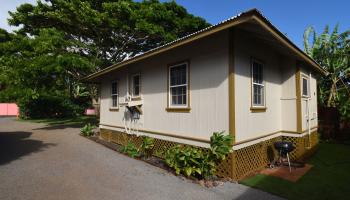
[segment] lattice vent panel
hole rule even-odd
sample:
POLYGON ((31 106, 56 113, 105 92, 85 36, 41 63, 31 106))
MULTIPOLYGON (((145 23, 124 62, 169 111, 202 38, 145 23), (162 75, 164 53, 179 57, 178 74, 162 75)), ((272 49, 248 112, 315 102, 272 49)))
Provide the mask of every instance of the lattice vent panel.
POLYGON ((274 143, 282 140, 282 137, 278 137, 265 141, 264 142, 265 149, 262 153, 266 156, 265 159, 265 163, 268 164, 269 164, 275 160, 278 156, 278 152, 274 147, 274 143))
POLYGON ((264 144, 263 142, 241 149, 237 150, 234 152, 235 166, 234 165, 235 171, 234 169, 235 177, 238 179, 248 174, 253 171, 255 171, 260 168, 266 164, 266 155, 263 154, 265 147, 264 149, 264 144))
MULTIPOLYGON (((128 142, 129 141, 130 141, 135 144, 136 147, 139 147, 142 143, 142 137, 138 137, 135 135, 131 135, 121 132, 108 130, 106 129, 101 129, 100 134, 100 135, 104 140, 116 143, 117 144, 125 146, 128 142)), ((163 154, 158 152, 164 152, 168 149, 176 145, 179 145, 186 146, 185 144, 181 144, 174 142, 159 139, 155 139, 153 153, 154 156, 159 156, 163 159, 163 154)), ((227 159, 220 163, 217 169, 217 176, 222 177, 231 177, 232 167, 232 155, 230 155, 227 159)), ((204 151, 206 151, 209 149, 204 148, 200 148, 204 151)))
POLYGON ((232 164, 233 154, 230 154, 226 159, 219 164, 217 168, 216 175, 219 177, 228 177, 232 178, 232 164))
POLYGON ((290 153, 292 161, 293 160, 299 160, 304 158, 312 154, 312 152, 314 152, 318 143, 319 143, 319 139, 317 131, 316 131, 312 133, 311 134, 310 138, 309 135, 305 135, 304 137, 288 137, 284 136, 283 139, 284 140, 292 142, 295 145, 296 149, 292 152, 290 153), (311 142, 310 140, 311 138, 311 142))
MULTIPOLYGON (((239 179, 268 165, 272 160, 278 156, 278 152, 274 149, 273 145, 275 141, 283 140, 292 142, 297 148, 290 154, 291 160, 297 160, 303 158, 307 152, 311 152, 311 150, 306 148, 308 145, 308 136, 299 138, 295 137, 288 137, 284 136, 275 138, 252 145, 235 151, 224 161, 217 167, 217 176, 222 177, 230 177, 238 180, 239 179)), ((124 133, 105 129, 101 129, 100 135, 104 140, 116 143, 122 145, 126 145, 130 141, 134 143, 138 147, 142 144, 142 137, 138 137, 135 135, 131 135, 124 133)), ((155 139, 155 145, 153 153, 156 156, 164 157, 158 152, 164 152, 168 149, 178 144, 174 142, 159 139, 155 139)), ((313 148, 318 144, 318 135, 315 131, 311 136, 311 142, 313 148)), ((206 147, 201 150, 207 151, 206 147)), ((180 144, 185 146, 185 144, 180 144)))

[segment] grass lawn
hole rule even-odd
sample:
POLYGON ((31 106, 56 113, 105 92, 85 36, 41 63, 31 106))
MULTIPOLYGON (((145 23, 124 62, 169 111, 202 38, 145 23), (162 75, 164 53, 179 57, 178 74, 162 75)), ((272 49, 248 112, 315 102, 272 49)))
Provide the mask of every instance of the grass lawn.
POLYGON ((21 119, 18 120, 25 121, 40 123, 44 123, 50 125, 67 125, 78 126, 82 126, 88 123, 95 125, 98 125, 98 118, 95 116, 78 116, 80 117, 68 118, 54 118, 36 119, 31 119, 27 120, 21 119))
POLYGON ((350 145, 337 144, 321 143, 317 152, 309 161, 309 162, 313 167, 308 173, 295 183, 290 182, 279 178, 263 175, 257 175, 241 181, 242 184, 256 188, 290 199, 302 200, 303 199, 350 199, 350 145))

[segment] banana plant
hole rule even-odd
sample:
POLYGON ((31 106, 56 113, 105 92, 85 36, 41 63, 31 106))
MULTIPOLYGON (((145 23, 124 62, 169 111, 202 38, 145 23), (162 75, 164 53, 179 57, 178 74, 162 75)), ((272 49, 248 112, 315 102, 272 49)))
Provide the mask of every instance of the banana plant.
POLYGON ((327 25, 319 36, 313 27, 309 27, 305 30, 304 35, 304 46, 305 52, 321 65, 323 68, 329 72, 328 76, 322 77, 319 85, 320 101, 323 104, 328 107, 335 107, 342 103, 340 100, 339 92, 345 92, 350 98, 350 75, 349 77, 350 69, 350 30, 344 31, 346 32, 338 33, 339 25, 336 25, 331 33, 327 25))

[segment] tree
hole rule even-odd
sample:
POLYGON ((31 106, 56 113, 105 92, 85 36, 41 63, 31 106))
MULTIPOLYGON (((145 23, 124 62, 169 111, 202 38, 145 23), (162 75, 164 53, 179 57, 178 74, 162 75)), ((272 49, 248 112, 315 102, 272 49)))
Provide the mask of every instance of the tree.
POLYGON ((23 112, 35 115, 48 114, 47 110, 55 114, 68 114, 63 112, 64 108, 75 109, 76 105, 84 105, 89 99, 87 95, 88 90, 90 99, 95 97, 96 89, 92 86, 79 83, 79 79, 91 73, 159 46, 173 40, 209 26, 207 22, 201 18, 189 14, 186 9, 178 5, 174 1, 162 3, 156 0, 149 0, 138 2, 127 0, 49 0, 43 1, 39 0, 36 5, 24 4, 18 7, 16 11, 10 13, 9 25, 19 27, 15 33, 8 33, 4 30, 0 30, 0 101, 18 101, 23 112), (27 107, 33 107, 36 111, 28 110, 27 107), (47 105, 46 109, 42 109, 43 105, 47 105), (49 106, 56 103, 58 106, 49 106))
POLYGON ((24 26, 17 32, 22 34, 37 35, 41 29, 53 27, 63 32, 67 38, 75 41, 73 47, 80 55, 93 58, 93 64, 98 66, 97 70, 105 67, 156 47, 173 40, 209 26, 202 18, 196 17, 188 13, 186 9, 176 4, 174 1, 170 2, 161 3, 157 0, 149 0, 140 2, 136 2, 129 0, 107 0, 103 1, 93 0, 48 0, 44 2, 39 1, 37 5, 24 4, 17 8, 17 12, 10 12, 11 17, 9 23, 15 26, 24 26))
POLYGON ((338 26, 337 24, 331 34, 327 25, 322 34, 318 35, 312 27, 307 28, 304 33, 304 44, 305 52, 318 62, 322 66, 329 72, 329 75, 325 77, 321 77, 319 85, 319 95, 320 103, 328 107, 338 107, 342 111, 345 116, 350 110, 349 106, 350 90, 350 30, 346 31, 342 33, 338 33, 338 26))

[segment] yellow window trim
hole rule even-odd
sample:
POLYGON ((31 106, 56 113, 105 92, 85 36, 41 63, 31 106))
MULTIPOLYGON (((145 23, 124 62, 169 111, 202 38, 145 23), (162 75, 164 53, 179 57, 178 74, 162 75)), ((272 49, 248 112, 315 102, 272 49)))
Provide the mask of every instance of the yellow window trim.
POLYGON ((135 73, 131 75, 131 85, 130 90, 132 91, 129 91, 131 95, 131 99, 134 100, 140 100, 141 98, 142 88, 141 73, 135 73), (135 96, 134 93, 134 78, 135 76, 139 76, 139 95, 135 96))
POLYGON ((251 107, 250 110, 252 113, 265 112, 266 112, 267 108, 265 107, 251 107))
POLYGON ((264 77, 265 67, 265 62, 261 60, 254 57, 251 57, 250 68, 250 96, 251 102, 250 100, 251 105, 250 110, 253 112, 265 112, 267 108, 266 105, 266 82, 264 77), (253 70, 253 63, 256 62, 263 65, 263 74, 264 92, 264 105, 259 106, 257 105, 253 105, 253 70))
POLYGON ((191 109, 190 106, 190 59, 187 59, 185 60, 173 63, 167 65, 167 107, 165 110, 168 112, 187 112, 189 113, 191 109), (170 89, 169 91, 170 83, 169 81, 170 77, 170 68, 177 65, 184 64, 182 63, 186 63, 187 67, 187 106, 182 107, 170 106, 170 97, 169 99, 170 93, 170 89))

